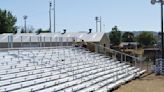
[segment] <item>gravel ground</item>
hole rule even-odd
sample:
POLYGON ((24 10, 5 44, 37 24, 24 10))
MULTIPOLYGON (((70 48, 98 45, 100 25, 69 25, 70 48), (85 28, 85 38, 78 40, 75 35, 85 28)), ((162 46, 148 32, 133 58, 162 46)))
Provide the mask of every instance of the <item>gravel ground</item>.
POLYGON ((113 92, 164 92, 164 76, 157 76, 153 74, 146 74, 142 76, 141 77, 141 78, 134 80, 124 85, 123 85, 113 92))

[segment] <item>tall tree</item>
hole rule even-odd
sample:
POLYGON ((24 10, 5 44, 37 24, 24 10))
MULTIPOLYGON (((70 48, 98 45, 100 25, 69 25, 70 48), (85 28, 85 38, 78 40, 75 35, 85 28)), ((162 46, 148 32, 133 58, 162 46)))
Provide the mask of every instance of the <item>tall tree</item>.
POLYGON ((5 33, 15 33, 15 31, 17 27, 16 28, 15 24, 17 20, 16 17, 11 14, 12 13, 6 10, 1 10, 0 8, 0 34, 5 33))
POLYGON ((156 40, 153 34, 154 33, 148 32, 143 32, 139 34, 136 38, 139 43, 143 46, 152 46, 155 42, 156 44, 156 40))
POLYGON ((33 26, 28 26, 26 30, 27 33, 33 33, 35 29, 34 28, 33 26))
POLYGON ((122 37, 122 41, 125 42, 134 42, 134 34, 131 32, 127 32, 123 33, 122 37))
POLYGON ((112 45, 119 45, 121 41, 121 31, 118 31, 120 30, 116 27, 118 26, 114 26, 112 29, 112 30, 109 35, 110 40, 112 45))

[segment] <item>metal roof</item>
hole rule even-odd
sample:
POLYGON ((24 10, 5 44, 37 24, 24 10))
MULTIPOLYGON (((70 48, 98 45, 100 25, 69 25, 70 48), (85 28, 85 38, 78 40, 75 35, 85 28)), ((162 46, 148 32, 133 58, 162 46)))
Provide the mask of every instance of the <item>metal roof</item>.
POLYGON ((89 34, 86 32, 78 32, 80 33, 76 32, 70 32, 72 33, 67 33, 63 34, 59 33, 42 33, 38 35, 45 36, 60 37, 74 37, 78 39, 79 40, 83 40, 87 42, 99 42, 101 40, 105 33, 104 32, 100 32, 90 33, 89 34))
POLYGON ((29 42, 31 40, 33 42, 38 42, 40 38, 46 42, 49 42, 51 38, 52 41, 57 41, 57 38, 61 38, 66 41, 69 38, 76 38, 77 41, 85 40, 83 41, 88 42, 100 42, 100 41, 104 35, 106 33, 102 32, 97 32, 93 33, 81 32, 77 33, 79 32, 71 32, 69 33, 64 33, 66 34, 58 33, 42 33, 38 35, 34 33, 27 33, 19 34, 21 33, 15 34, 0 34, 0 42, 8 42, 10 38, 9 36, 12 36, 11 40, 12 38, 13 42, 29 42))

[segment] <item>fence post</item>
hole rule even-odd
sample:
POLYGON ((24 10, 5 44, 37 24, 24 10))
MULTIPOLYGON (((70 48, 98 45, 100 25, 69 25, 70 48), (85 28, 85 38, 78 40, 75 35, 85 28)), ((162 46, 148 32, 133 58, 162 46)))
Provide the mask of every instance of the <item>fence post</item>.
POLYGON ((44 47, 46 47, 46 43, 45 45, 46 42, 45 39, 45 35, 44 37, 44 47))
POLYGON ((40 36, 40 47, 42 47, 42 36, 40 36))
POLYGON ((135 65, 136 68, 137 66, 137 61, 134 57, 135 65))
POLYGON ((121 53, 120 52, 121 56, 121 62, 123 62, 123 54, 121 53))
POLYGON ((140 63, 140 68, 143 69, 142 65, 143 65, 142 61, 139 59, 141 58, 138 59, 140 63))
POLYGON ((126 54, 124 54, 125 56, 125 63, 127 63, 126 58, 126 54))
POLYGON ((23 47, 22 35, 21 38, 21 47, 23 47))
POLYGON ((115 57, 114 55, 116 61, 117 59, 117 53, 115 51, 115 57))
POLYGON ((107 48, 104 47, 105 51, 105 56, 107 56, 107 48))
POLYGON ((38 37, 37 35, 37 41, 38 39, 37 46, 40 47, 39 35, 38 37))
POLYGON ((52 37, 50 37, 50 47, 52 47, 52 37))
POLYGON ((8 35, 8 48, 10 48, 10 46, 9 43, 10 45, 9 37, 8 35))
POLYGON ((13 36, 12 35, 8 35, 8 48, 12 48, 13 46, 13 36))
POLYGON ((67 43, 66 48, 69 44, 68 41, 69 43, 69 38, 67 36, 66 38, 67 39, 66 43, 67 41, 66 45, 67 43))
POLYGON ((63 38, 65 37, 61 37, 61 45, 63 48, 63 38))
POLYGON ((54 47, 56 47, 57 41, 57 37, 52 38, 54 39, 54 47))
POLYGON ((30 47, 32 47, 31 44, 31 35, 30 38, 30 47))
POLYGON ((13 35, 11 35, 11 48, 13 48, 13 35))

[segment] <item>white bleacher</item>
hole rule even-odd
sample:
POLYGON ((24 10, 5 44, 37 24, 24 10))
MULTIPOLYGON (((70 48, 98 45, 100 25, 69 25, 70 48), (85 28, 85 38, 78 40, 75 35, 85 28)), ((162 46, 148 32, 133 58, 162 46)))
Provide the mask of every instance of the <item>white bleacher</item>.
POLYGON ((35 92, 94 92, 106 92, 135 78, 139 76, 140 76, 140 74, 144 73, 144 70, 140 70, 139 68, 133 67, 125 63, 121 63, 110 58, 105 57, 105 56, 87 51, 86 50, 77 48, 69 47, 59 47, 61 48, 41 49, 31 49, 6 51, 0 52, 0 88, 0 92, 30 92, 28 91, 35 92))

